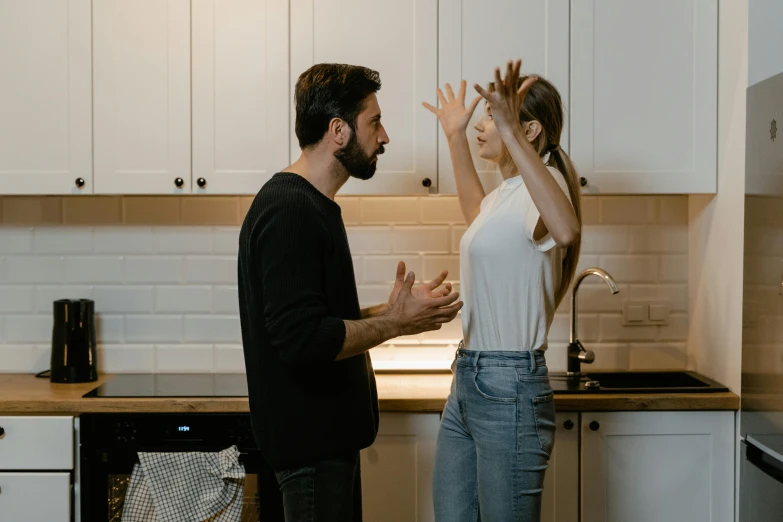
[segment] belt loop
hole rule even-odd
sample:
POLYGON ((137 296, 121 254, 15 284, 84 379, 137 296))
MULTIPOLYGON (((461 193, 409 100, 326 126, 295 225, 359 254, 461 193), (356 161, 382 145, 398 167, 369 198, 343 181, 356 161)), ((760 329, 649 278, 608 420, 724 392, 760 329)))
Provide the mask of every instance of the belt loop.
POLYGON ((474 369, 477 373, 478 369, 478 364, 480 356, 482 352, 480 351, 476 351, 475 359, 474 364, 474 369))
POLYGON ((535 350, 532 350, 529 352, 530 356, 530 373, 532 374, 536 373, 537 369, 537 364, 535 354, 535 350))

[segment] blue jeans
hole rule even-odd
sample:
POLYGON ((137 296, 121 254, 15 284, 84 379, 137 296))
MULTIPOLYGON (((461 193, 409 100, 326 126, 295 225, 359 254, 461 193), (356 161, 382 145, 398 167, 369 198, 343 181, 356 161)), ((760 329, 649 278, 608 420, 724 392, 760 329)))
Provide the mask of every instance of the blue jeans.
POLYGON ((543 352, 468 351, 459 349, 453 366, 454 376, 450 393, 442 416, 437 446, 433 483, 435 520, 439 522, 536 522, 540 520, 542 492, 545 472, 554 446, 555 432, 555 408, 543 352))
POLYGON ((282 493, 286 522, 362 522, 361 476, 359 451, 345 455, 317 461, 308 466, 280 470, 276 470, 275 474, 282 493))

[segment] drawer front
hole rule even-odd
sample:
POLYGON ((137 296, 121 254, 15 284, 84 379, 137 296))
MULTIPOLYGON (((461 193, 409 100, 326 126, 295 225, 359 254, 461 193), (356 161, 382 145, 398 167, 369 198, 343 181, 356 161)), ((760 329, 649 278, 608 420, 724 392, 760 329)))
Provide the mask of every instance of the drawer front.
POLYGON ((59 473, 0 473, 0 522, 71 522, 71 492, 70 473, 61 472, 59 473))
POLYGON ((74 436, 73 417, 39 417, 35 416, 23 417, 0 417, 0 470, 73 470, 74 436))

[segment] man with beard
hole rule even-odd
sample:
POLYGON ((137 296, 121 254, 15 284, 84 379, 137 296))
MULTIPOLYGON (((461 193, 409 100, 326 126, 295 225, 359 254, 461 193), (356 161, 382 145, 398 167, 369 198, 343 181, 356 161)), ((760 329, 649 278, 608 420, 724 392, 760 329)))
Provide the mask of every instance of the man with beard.
POLYGON ((302 153, 298 160, 262 186, 251 206, 240 231, 238 265, 240 315, 253 431, 260 450, 273 469, 282 493, 286 521, 352 522, 361 520, 359 451, 373 444, 378 430, 378 402, 375 380, 368 350, 394 337, 439 329, 443 323, 453 320, 462 304, 445 281, 446 271, 428 284, 413 287, 414 273, 405 274, 405 264, 399 263, 395 284, 387 304, 360 310, 351 256, 340 208, 333 198, 349 177, 368 179, 375 173, 378 157, 390 141, 381 122, 381 113, 375 93, 382 87, 378 73, 363 67, 338 64, 318 64, 302 74, 295 85, 296 133, 302 153))

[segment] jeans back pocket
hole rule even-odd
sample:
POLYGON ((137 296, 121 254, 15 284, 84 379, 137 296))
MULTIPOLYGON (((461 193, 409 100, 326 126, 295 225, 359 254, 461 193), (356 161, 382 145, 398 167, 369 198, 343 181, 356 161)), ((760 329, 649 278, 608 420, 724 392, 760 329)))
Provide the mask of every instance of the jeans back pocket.
POLYGON ((544 395, 531 398, 535 418, 535 424, 541 450, 545 452, 550 457, 554 448, 556 426, 555 417, 554 397, 551 392, 544 395))

